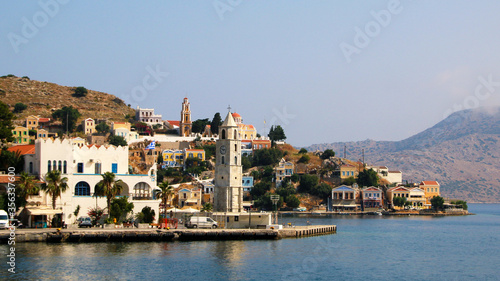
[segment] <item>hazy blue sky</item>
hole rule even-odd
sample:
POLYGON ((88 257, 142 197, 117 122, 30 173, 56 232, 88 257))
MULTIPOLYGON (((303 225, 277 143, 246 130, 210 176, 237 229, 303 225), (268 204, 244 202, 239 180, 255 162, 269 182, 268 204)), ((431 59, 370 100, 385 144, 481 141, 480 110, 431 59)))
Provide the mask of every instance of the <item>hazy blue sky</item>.
POLYGON ((301 146, 326 142, 372 139, 379 140, 401 140, 432 126, 457 108, 499 104, 500 82, 500 1, 242 1, 236 0, 202 1, 42 1, 5 1, 0 12, 0 75, 11 74, 68 86, 80 86, 116 95, 132 106, 152 107, 166 119, 179 120, 182 99, 187 96, 191 102, 193 119, 212 118, 215 112, 226 113, 228 105, 242 115, 245 123, 254 124, 263 135, 265 121, 283 125, 290 144, 301 146))

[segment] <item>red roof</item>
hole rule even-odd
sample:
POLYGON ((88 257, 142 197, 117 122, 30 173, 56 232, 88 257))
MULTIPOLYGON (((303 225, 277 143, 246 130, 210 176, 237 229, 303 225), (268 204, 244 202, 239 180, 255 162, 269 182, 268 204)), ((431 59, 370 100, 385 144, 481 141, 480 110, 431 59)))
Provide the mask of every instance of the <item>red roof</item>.
POLYGON ((254 129, 254 126, 252 125, 248 125, 249 128, 254 129))
POLYGON ((438 185, 440 184, 436 181, 423 181, 419 184, 422 185, 438 185))
POLYGON ((408 191, 410 190, 405 187, 401 186, 397 186, 389 189, 387 190, 389 191, 408 191))
POLYGON ((8 148, 8 151, 13 152, 19 151, 21 155, 31 154, 35 154, 35 145, 19 145, 15 146, 8 148))
POLYGON ((259 143, 271 143, 271 141, 269 140, 252 140, 252 142, 259 143))
POLYGON ((241 118, 241 115, 235 112, 233 113, 232 114, 233 118, 237 118, 237 117, 241 118))
MULTIPOLYGON (((12 181, 10 181, 11 176, 7 175, 0 175, 0 183, 6 184, 7 183, 12 183, 12 181)), ((15 176, 15 180, 16 182, 19 178, 19 176, 15 176)))
POLYGON ((51 119, 49 118, 39 118, 38 121, 40 123, 50 122, 51 119))
POLYGON ((180 121, 171 120, 167 120, 168 123, 172 125, 178 126, 179 128, 180 124, 180 121))

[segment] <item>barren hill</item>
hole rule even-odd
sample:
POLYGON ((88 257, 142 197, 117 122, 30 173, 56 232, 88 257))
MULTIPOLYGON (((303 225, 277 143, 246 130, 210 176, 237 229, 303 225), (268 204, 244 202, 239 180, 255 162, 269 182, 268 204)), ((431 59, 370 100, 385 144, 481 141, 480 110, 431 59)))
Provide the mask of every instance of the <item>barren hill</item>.
POLYGON ((362 150, 365 149, 365 162, 374 165, 386 165, 393 170, 402 170, 404 179, 415 182, 423 180, 438 180, 442 186, 442 194, 447 197, 456 198, 463 198, 472 202, 500 202, 500 108, 469 110, 457 112, 430 128, 405 140, 393 142, 368 140, 357 142, 342 142, 326 144, 315 144, 306 149, 315 150, 333 149, 339 156, 343 155, 344 145, 347 149, 347 158, 357 160, 362 158, 362 150))
POLYGON ((135 111, 129 107, 120 99, 113 95, 97 91, 89 90, 87 95, 83 97, 73 97, 75 87, 70 87, 58 85, 53 83, 31 80, 26 77, 22 78, 8 75, 0 78, 0 100, 10 106, 12 111, 16 103, 24 103, 29 107, 21 113, 16 114, 16 119, 23 119, 30 115, 39 115, 43 117, 50 117, 52 112, 65 106, 72 106, 77 109, 81 114, 81 118, 105 119, 117 121, 124 121, 127 114, 134 115, 135 111))

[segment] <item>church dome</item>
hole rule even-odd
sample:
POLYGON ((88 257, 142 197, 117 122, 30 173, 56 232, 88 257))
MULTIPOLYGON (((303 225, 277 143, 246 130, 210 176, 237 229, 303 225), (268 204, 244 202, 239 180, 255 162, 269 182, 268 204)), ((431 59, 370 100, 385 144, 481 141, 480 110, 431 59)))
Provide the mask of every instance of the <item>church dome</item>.
POLYGON ((235 112, 236 113, 232 113, 233 118, 241 118, 241 115, 235 112))

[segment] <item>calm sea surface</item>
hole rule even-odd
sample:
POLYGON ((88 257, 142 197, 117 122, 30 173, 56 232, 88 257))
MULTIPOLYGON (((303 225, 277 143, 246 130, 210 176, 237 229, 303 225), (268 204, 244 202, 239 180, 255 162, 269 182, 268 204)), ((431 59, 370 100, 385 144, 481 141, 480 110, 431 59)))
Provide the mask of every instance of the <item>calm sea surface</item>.
MULTIPOLYGON (((287 239, 272 241, 182 242, 63 244, 55 245, 40 243, 17 244, 17 273, 13 275, 7 272, 7 265, 2 261, 0 277, 17 280, 149 280, 299 280, 500 280, 500 204, 470 204, 469 211, 478 215, 455 217, 396 217, 376 216, 363 218, 350 216, 314 217, 283 217, 282 222, 292 222, 298 225, 305 225, 308 221, 313 224, 337 224, 338 234, 296 239, 287 239)), ((1 244, 1 260, 5 261, 7 246, 1 244)))

